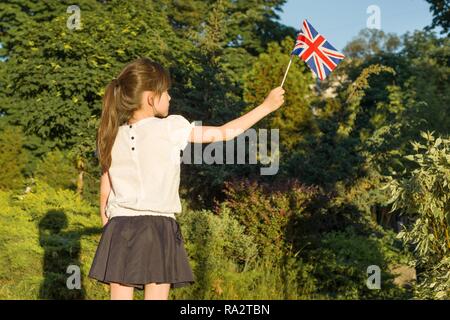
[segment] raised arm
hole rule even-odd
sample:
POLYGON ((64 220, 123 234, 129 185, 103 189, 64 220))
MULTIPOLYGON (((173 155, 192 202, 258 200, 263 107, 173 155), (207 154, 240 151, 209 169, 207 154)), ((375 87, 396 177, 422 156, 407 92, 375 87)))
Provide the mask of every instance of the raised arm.
POLYGON ((220 141, 226 141, 230 140, 244 132, 270 113, 278 109, 284 102, 284 96, 285 90, 281 87, 277 87, 271 91, 262 104, 245 114, 221 126, 195 126, 192 130, 190 135, 188 141, 194 143, 210 143, 220 141))
POLYGON ((103 226, 107 223, 108 219, 105 213, 106 206, 107 202, 111 189, 111 187, 109 175, 109 171, 107 171, 101 176, 100 183, 100 214, 102 221, 103 226))

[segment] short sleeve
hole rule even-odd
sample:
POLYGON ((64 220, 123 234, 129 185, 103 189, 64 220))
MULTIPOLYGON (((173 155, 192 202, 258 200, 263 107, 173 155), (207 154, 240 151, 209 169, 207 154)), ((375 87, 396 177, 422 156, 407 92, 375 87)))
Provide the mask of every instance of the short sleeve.
POLYGON ((188 139, 190 134, 192 130, 195 125, 195 122, 190 122, 184 117, 180 115, 170 115, 167 117, 168 123, 168 133, 170 141, 181 150, 184 150, 188 143, 188 139))

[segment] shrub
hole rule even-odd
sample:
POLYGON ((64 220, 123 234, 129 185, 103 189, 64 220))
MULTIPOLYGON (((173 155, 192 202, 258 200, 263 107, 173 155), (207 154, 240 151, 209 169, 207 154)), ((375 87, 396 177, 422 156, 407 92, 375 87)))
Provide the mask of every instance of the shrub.
POLYGON ((49 152, 42 159, 38 161, 34 174, 36 178, 44 181, 52 187, 56 189, 60 188, 63 189, 67 189, 76 190, 77 171, 71 159, 68 158, 65 153, 57 149, 49 152))
POLYGON ((304 264, 291 251, 286 253, 282 259, 276 259, 272 256, 259 257, 256 243, 252 235, 246 234, 244 226, 237 221, 231 213, 231 209, 222 203, 218 215, 206 210, 198 211, 187 210, 178 218, 185 238, 185 244, 190 257, 197 283, 183 291, 179 290, 172 292, 176 298, 204 299, 296 299, 307 296, 306 292, 313 291, 314 283, 308 277, 308 273, 311 267, 304 264))
POLYGON ((22 131, 19 127, 8 126, 0 132, 0 150, 3 150, 0 154, 0 189, 13 189, 18 190, 23 187, 23 180, 22 171, 24 171, 27 160, 27 155, 23 148, 24 138, 22 131))
POLYGON ((352 227, 345 230, 322 235, 321 246, 307 253, 309 260, 315 267, 312 273, 317 279, 318 294, 333 299, 398 299, 408 297, 408 291, 398 287, 393 283, 394 277, 389 270, 390 265, 407 262, 405 254, 394 244, 394 236, 391 232, 380 238, 373 235, 369 237, 357 235, 352 227), (381 268, 381 290, 370 290, 366 284, 368 278, 367 269, 370 265, 375 265, 381 268))
POLYGON ((448 262, 450 255, 450 203, 449 199, 450 189, 450 140, 443 138, 435 138, 431 132, 421 132, 424 143, 412 142, 415 154, 405 156, 406 159, 412 161, 412 168, 396 176, 387 177, 388 181, 385 187, 391 194, 392 211, 397 210, 413 219, 412 223, 405 225, 402 231, 398 235, 405 243, 413 245, 419 273, 418 297, 441 297, 450 296, 450 284, 448 280, 448 262))
POLYGON ((237 181, 227 182, 225 191, 227 198, 224 204, 231 209, 231 212, 234 218, 245 227, 246 232, 254 238, 257 245, 259 256, 270 256, 277 260, 281 259, 286 249, 287 245, 295 240, 296 236, 296 226, 294 220, 307 213, 307 209, 318 191, 313 188, 309 188, 301 185, 295 181, 291 181, 282 186, 274 184, 270 187, 266 184, 259 184, 255 181, 243 180, 237 181))
POLYGON ((0 298, 5 299, 81 299, 104 298, 108 296, 107 288, 86 277, 88 273, 101 232, 99 216, 93 208, 78 198, 72 190, 55 190, 42 181, 37 180, 31 193, 23 194, 16 194, 12 192, 0 192, 0 298), (81 290, 71 290, 67 288, 66 281, 70 274, 66 273, 68 265, 75 265, 80 267, 82 285, 81 290))

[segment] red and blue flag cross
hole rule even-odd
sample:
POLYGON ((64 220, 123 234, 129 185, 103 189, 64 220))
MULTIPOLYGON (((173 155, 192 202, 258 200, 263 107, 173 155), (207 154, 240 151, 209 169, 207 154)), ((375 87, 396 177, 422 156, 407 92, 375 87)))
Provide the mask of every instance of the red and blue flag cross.
POLYGON ((290 55, 298 55, 301 59, 307 63, 320 80, 324 80, 337 66, 345 57, 342 53, 338 52, 322 35, 318 33, 310 23, 306 20, 304 20, 302 30, 299 32, 294 49, 290 55))

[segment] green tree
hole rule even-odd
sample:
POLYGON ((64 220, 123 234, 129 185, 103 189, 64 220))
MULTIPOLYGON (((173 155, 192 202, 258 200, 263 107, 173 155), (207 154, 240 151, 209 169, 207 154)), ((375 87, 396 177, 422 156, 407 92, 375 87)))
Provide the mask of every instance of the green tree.
MULTIPOLYGON (((273 9, 270 5, 266 7, 259 1, 251 2, 219 0, 211 3, 207 11, 195 26, 185 25, 181 30, 196 47, 189 56, 191 62, 195 67, 196 74, 184 74, 184 81, 187 85, 182 94, 183 98, 180 102, 187 115, 195 119, 201 119, 204 125, 221 125, 239 116, 249 108, 255 108, 257 104, 242 100, 245 79, 245 75, 250 69, 255 58, 255 53, 264 49, 253 50, 252 47, 268 45, 253 32, 250 37, 251 30, 269 19, 265 16, 258 16, 255 12, 269 11, 273 9), (235 35, 238 30, 244 34, 249 33, 248 37, 243 40, 235 41, 236 36, 240 39, 241 34, 235 35)), ((243 166, 207 165, 196 165, 186 166, 186 174, 182 186, 186 193, 197 194, 198 207, 211 206, 215 200, 223 198, 223 182, 235 176, 248 175, 250 170, 248 166, 243 166), (198 184, 198 177, 202 177, 202 183, 198 184)), ((287 31, 281 27, 277 32, 281 35, 287 31)), ((174 32, 181 32, 176 27, 174 32)))
POLYGON ((57 149, 48 152, 43 159, 38 162, 36 168, 34 172, 34 176, 39 179, 46 182, 50 187, 57 189, 75 189, 76 185, 77 171, 74 165, 72 160, 67 156, 67 154, 57 149))
POLYGON ((223 6, 225 23, 227 27, 226 30, 221 30, 227 40, 228 38, 227 46, 234 48, 242 48, 251 55, 255 56, 265 51, 269 42, 274 41, 280 42, 287 35, 295 36, 295 29, 290 27, 285 26, 279 23, 279 13, 286 0, 215 0, 165 0, 169 18, 176 31, 180 33, 184 33, 188 30, 192 30, 201 33, 209 17, 211 10, 219 5, 223 6))
POLYGON ((101 2, 84 0, 78 4, 81 10, 81 29, 70 30, 67 26, 67 21, 71 15, 66 13, 68 4, 63 2, 53 2, 43 5, 38 5, 31 1, 25 2, 20 6, 14 1, 2 2, 2 29, 5 36, 2 40, 4 48, 3 55, 6 59, 0 69, 0 108, 3 115, 1 122, 22 126, 27 137, 24 146, 36 159, 56 148, 65 151, 72 150, 78 159, 76 168, 82 173, 85 167, 86 158, 93 156, 97 123, 101 108, 101 98, 106 84, 117 74, 124 64, 140 56, 146 56, 156 60, 170 68, 177 61, 181 60, 177 52, 183 52, 184 46, 177 42, 171 27, 168 23, 163 11, 151 1, 139 1, 129 2, 117 1, 101 2))
POLYGON ((434 16, 433 21, 430 27, 434 28, 438 26, 442 27, 442 33, 448 33, 450 29, 450 2, 447 0, 426 0, 430 5, 430 10, 434 16))
POLYGON ((412 169, 405 168, 404 172, 400 172, 387 177, 387 181, 384 187, 389 191, 391 198, 388 203, 392 204, 392 211, 397 211, 408 217, 407 222, 398 236, 408 245, 413 245, 419 282, 416 291, 416 297, 423 299, 448 299, 450 295, 450 283, 448 271, 450 266, 450 157, 449 149, 450 141, 447 137, 440 137, 436 138, 433 132, 421 132, 422 142, 411 142, 414 152, 404 157, 415 165, 412 169))
POLYGON ((401 44, 401 39, 396 35, 388 32, 388 34, 381 30, 373 29, 364 29, 359 32, 359 34, 348 43, 343 50, 347 60, 351 59, 353 63, 360 62, 374 55, 385 53, 393 53, 397 51, 401 44))
POLYGON ((414 244, 420 263, 430 266, 439 261, 450 252, 450 203, 449 199, 450 189, 450 156, 448 152, 450 144, 450 140, 445 138, 435 138, 431 132, 422 132, 422 137, 426 143, 412 142, 415 154, 407 155, 405 159, 415 162, 416 168, 399 177, 395 176, 389 178, 386 187, 391 191, 391 198, 389 202, 393 204, 392 211, 399 209, 406 214, 413 216, 414 220, 412 227, 403 231, 399 236, 414 244))
POLYGON ((393 71, 371 76, 362 92, 363 96, 356 105, 360 113, 352 115, 354 126, 353 132, 359 135, 364 143, 365 153, 373 159, 377 158, 378 162, 371 165, 384 167, 383 171, 390 167, 400 169, 399 158, 403 155, 412 151, 409 141, 418 137, 422 130, 433 130, 440 134, 448 134, 449 112, 449 105, 448 58, 449 54, 448 45, 448 39, 439 39, 431 32, 420 32, 408 33, 400 38, 401 42, 393 50, 386 45, 388 38, 380 32, 373 31, 360 34, 361 39, 353 41, 345 48, 350 57, 337 72, 348 78, 341 87, 340 92, 346 100, 347 85, 355 82, 363 70, 375 64, 383 65, 393 71), (357 43, 369 43, 374 42, 370 47, 378 48, 374 50, 360 49, 365 52, 360 55, 357 43))
POLYGON ((0 132, 0 150, 2 150, 0 157, 0 189, 18 189, 23 187, 23 171, 25 168, 27 160, 27 154, 23 148, 25 142, 25 138, 20 127, 8 126, 0 132))
MULTIPOLYGON (((311 107, 311 103, 315 97, 313 89, 314 83, 310 70, 305 65, 294 56, 292 65, 288 74, 284 87, 286 91, 285 98, 285 103, 281 108, 258 123, 256 127, 267 128, 275 128, 280 130, 280 152, 285 153, 291 152, 302 140, 305 133, 314 130, 314 117, 311 107)), ((286 38, 281 44, 273 43, 270 44, 267 52, 260 55, 253 65, 251 70, 245 75, 244 96, 245 101, 252 107, 263 102, 264 99, 270 90, 280 85, 289 62, 290 57, 289 52, 292 50, 294 42, 292 38, 286 38)))

